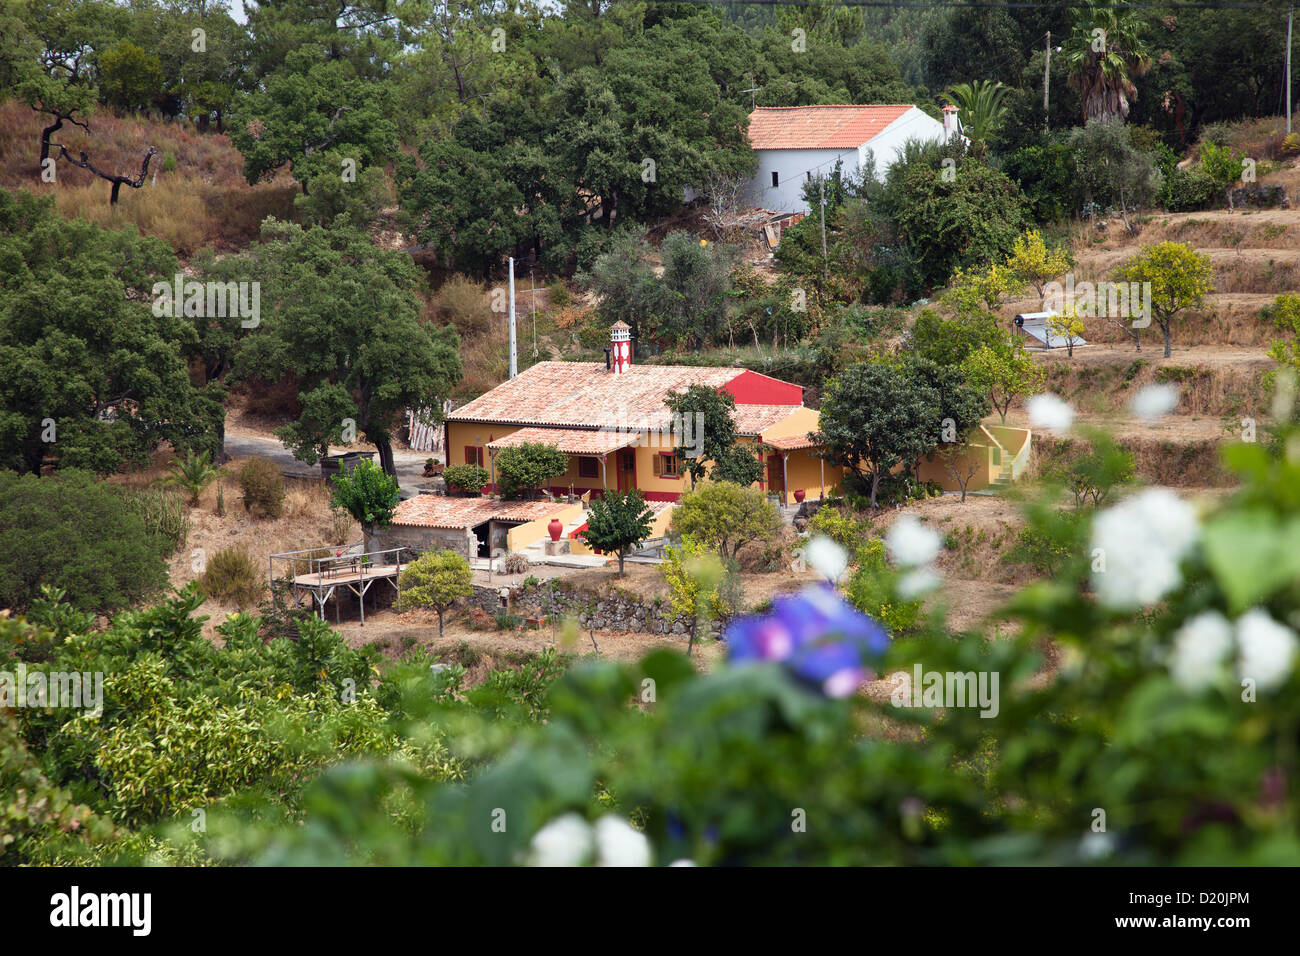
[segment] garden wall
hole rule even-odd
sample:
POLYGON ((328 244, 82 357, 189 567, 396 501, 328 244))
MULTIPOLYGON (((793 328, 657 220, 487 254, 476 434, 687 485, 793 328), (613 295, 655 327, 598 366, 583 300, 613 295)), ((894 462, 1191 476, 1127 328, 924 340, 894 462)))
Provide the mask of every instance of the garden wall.
MULTIPOLYGON (((687 636, 691 619, 674 613, 667 602, 648 602, 631 592, 610 588, 597 591, 576 588, 555 580, 553 591, 549 581, 526 589, 522 585, 491 587, 475 585, 469 604, 494 616, 506 613, 527 619, 543 620, 555 616, 559 617, 576 616, 581 627, 604 631, 687 636)), ((711 628, 713 636, 718 637, 725 622, 714 621, 711 628)))

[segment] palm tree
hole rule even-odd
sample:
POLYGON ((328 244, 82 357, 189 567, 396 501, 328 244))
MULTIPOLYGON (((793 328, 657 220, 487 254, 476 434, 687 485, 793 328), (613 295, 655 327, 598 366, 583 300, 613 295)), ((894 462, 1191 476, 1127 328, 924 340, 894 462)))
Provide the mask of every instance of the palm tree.
POLYGON ((191 506, 197 506, 201 494, 206 487, 223 473, 221 469, 212 467, 208 455, 196 452, 189 452, 185 456, 176 458, 169 464, 170 474, 163 479, 163 484, 179 487, 189 492, 191 506))
POLYGON ((971 83, 955 84, 944 91, 944 96, 959 109, 958 116, 963 134, 974 141, 986 142, 1003 120, 1008 110, 1003 100, 1009 91, 1001 82, 978 80, 971 83))
POLYGON ((1117 9, 1105 3, 1079 8, 1076 13, 1067 56, 1071 86, 1080 92, 1085 123, 1093 119, 1124 122, 1129 115, 1131 102, 1137 98, 1135 79, 1145 74, 1153 63, 1142 35, 1146 27, 1145 21, 1130 9, 1117 9))

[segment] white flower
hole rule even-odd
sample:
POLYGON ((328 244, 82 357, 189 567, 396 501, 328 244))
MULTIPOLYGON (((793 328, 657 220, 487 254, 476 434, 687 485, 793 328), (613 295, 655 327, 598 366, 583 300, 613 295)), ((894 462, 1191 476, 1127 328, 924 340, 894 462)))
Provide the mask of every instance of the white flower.
POLYGON ((915 567, 928 565, 938 556, 942 547, 942 540, 938 533, 924 525, 912 515, 904 515, 894 522, 886 535, 885 543, 891 558, 901 567, 915 567))
POLYGON ((528 865, 545 867, 580 866, 589 861, 593 850, 593 837, 591 828, 583 818, 575 813, 568 813, 549 822, 538 831, 531 840, 528 857, 528 865))
POLYGON ((651 847, 645 835, 631 826, 627 821, 615 814, 606 814, 595 823, 595 839, 597 850, 597 864, 601 866, 632 867, 645 867, 651 864, 651 847))
POLYGON ((1169 662, 1169 669, 1175 682, 1186 690, 1198 691, 1212 684, 1222 671, 1222 663, 1232 649, 1232 625, 1224 616, 1214 610, 1200 614, 1185 623, 1174 636, 1173 654, 1169 662))
POLYGON ((1253 609, 1237 620, 1237 636, 1239 649, 1238 670, 1241 678, 1254 680, 1261 690, 1272 690, 1284 683, 1289 675, 1297 653, 1298 638, 1293 631, 1273 620, 1267 612, 1261 609, 1253 609))
POLYGON ((1028 399, 1026 406, 1030 424, 1034 427, 1056 432, 1068 431, 1075 417, 1075 411, 1070 404, 1051 393, 1041 393, 1028 399))
POLYGON ((1135 415, 1145 421, 1150 421, 1173 412, 1179 402, 1179 388, 1171 383, 1161 383, 1144 387, 1135 396, 1130 406, 1135 415))
POLYGON ((1099 600, 1104 606, 1117 610, 1133 610, 1155 603, 1182 584, 1180 564, 1198 538, 1199 530, 1195 509, 1167 488, 1152 488, 1130 497, 1097 516, 1091 531, 1094 563, 1093 584, 1099 600))
POLYGON ((933 590, 942 583, 942 577, 929 566, 912 570, 903 576, 898 585, 898 595, 905 600, 911 600, 919 597, 933 590))
POLYGON ((1097 832, 1093 831, 1086 834, 1080 839, 1079 852, 1084 859, 1091 860, 1098 860, 1107 857, 1113 852, 1115 839, 1108 832, 1097 832))
POLYGON ((832 583, 838 582, 848 568, 849 553, 836 542, 826 536, 815 536, 806 545, 804 555, 807 562, 816 572, 832 583))

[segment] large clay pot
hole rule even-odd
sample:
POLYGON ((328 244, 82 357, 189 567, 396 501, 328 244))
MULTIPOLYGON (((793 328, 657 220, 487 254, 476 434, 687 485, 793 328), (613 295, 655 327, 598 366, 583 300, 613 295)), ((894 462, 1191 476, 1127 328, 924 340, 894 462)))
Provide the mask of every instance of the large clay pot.
POLYGON ((796 502, 801 503, 805 500, 806 495, 806 491, 803 489, 798 489, 794 491, 794 497, 796 502))
POLYGON ((557 518, 553 518, 548 525, 548 530, 550 537, 553 542, 559 542, 563 529, 563 523, 557 518))

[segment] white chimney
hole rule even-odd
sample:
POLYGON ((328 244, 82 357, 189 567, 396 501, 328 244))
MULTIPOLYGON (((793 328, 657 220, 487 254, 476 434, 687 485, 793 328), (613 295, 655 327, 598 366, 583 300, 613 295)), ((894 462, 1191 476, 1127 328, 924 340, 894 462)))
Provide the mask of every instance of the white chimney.
POLYGON ((945 142, 950 140, 955 136, 960 135, 958 117, 959 109, 955 105, 949 104, 942 107, 943 116, 944 136, 945 142))
POLYGON ((631 327, 619 319, 611 328, 611 369, 614 374, 621 374, 629 369, 632 363, 631 344, 631 327))

